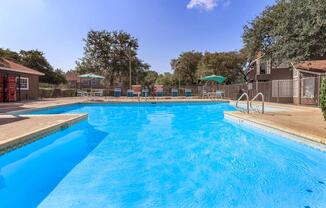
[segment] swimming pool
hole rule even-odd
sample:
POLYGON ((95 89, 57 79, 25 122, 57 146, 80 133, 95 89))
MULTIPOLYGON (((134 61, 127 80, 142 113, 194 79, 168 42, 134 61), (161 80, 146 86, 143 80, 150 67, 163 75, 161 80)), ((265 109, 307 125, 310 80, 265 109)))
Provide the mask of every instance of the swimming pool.
POLYGON ((37 114, 68 113, 86 112, 90 115, 88 119, 0 157, 0 207, 164 207, 300 207, 305 208, 326 207, 326 153, 260 130, 237 125, 224 119, 223 112, 235 109, 227 104, 205 104, 201 103, 191 104, 173 103, 171 104, 80 104, 33 112, 37 114))

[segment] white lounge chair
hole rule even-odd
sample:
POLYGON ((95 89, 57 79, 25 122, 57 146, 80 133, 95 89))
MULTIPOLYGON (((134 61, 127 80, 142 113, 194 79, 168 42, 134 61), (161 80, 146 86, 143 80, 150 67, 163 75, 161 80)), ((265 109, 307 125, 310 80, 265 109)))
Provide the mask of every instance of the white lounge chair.
POLYGON ((93 89, 92 91, 92 95, 95 96, 103 96, 103 91, 105 90, 101 89, 93 89))
POLYGON ((87 96, 89 95, 87 91, 79 90, 77 90, 77 95, 78 97, 87 96))
POLYGON ((224 91, 218 90, 216 92, 216 97, 223 98, 224 96, 224 91))

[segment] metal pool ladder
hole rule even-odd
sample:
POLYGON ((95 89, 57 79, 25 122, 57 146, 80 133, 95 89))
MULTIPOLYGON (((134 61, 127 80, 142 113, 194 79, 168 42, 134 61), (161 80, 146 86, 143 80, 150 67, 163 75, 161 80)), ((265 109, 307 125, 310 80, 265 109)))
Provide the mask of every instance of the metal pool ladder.
POLYGON ((252 102, 256 100, 259 96, 261 96, 262 102, 262 109, 261 113, 264 114, 264 97, 263 93, 259 92, 260 93, 256 94, 256 96, 251 100, 249 104, 250 108, 252 108, 253 110, 252 103, 252 102))
POLYGON ((246 101, 247 107, 247 109, 246 110, 249 115, 249 97, 247 93, 243 93, 239 98, 236 103, 236 108, 240 108, 238 106, 239 101, 245 96, 246 96, 246 99, 247 103, 246 101))

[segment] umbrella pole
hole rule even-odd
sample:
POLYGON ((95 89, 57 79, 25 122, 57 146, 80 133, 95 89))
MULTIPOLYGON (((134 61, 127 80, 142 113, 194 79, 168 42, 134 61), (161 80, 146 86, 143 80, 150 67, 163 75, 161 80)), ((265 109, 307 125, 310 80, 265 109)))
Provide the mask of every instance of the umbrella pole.
POLYGON ((91 78, 90 83, 91 81, 90 86, 91 87, 90 92, 91 100, 93 100, 92 86, 92 82, 93 78, 92 80, 91 78))

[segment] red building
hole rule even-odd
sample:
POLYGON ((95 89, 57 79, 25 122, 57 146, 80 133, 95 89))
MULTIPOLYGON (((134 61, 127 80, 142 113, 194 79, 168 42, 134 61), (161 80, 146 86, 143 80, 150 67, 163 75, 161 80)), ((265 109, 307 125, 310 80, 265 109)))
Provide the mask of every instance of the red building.
POLYGON ((38 98, 39 86, 39 76, 43 76, 44 74, 40 72, 35 70, 13 62, 3 58, 0 58, 0 102, 12 102, 26 100, 34 100, 38 98))

